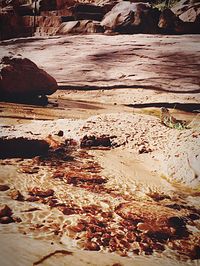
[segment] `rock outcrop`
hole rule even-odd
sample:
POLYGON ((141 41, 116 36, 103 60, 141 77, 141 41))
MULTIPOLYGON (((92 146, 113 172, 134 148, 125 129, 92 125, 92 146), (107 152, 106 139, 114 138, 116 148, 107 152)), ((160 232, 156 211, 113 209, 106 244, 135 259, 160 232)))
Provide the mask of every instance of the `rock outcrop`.
POLYGON ((102 20, 104 15, 105 15, 105 11, 103 7, 90 4, 80 3, 78 4, 76 4, 73 8, 73 14, 76 20, 93 20, 100 21, 102 20))
POLYGON ((85 20, 82 20, 78 21, 71 21, 62 23, 59 28, 57 32, 57 35, 62 35, 72 33, 77 33, 75 34, 82 33, 101 33, 103 32, 103 28, 98 21, 85 20))
POLYGON ((6 39, 23 37, 27 37, 32 35, 32 28, 28 27, 24 27, 23 23, 23 19, 13 10, 12 9, 8 12, 6 11, 0 13, 0 22, 1 26, 0 35, 0 40, 6 39))
POLYGON ((159 30, 157 25, 158 23, 160 13, 158 9, 153 8, 147 3, 134 3, 127 1, 122 1, 113 7, 111 11, 107 13, 101 23, 101 24, 106 30, 123 33, 157 33, 159 30))
POLYGON ((180 0, 182 1, 178 1, 178 2, 172 9, 172 10, 179 18, 185 22, 192 22, 199 21, 200 23, 200 2, 197 0, 180 0))
POLYGON ((180 17, 178 17, 169 9, 165 9, 161 14, 159 20, 158 26, 163 30, 163 33, 172 34, 199 34, 200 32, 200 23, 196 22, 185 22, 180 19, 180 17))
POLYGON ((16 98, 20 99, 21 98, 29 98, 38 96, 49 95, 53 93, 57 90, 57 83, 55 79, 43 70, 37 67, 37 65, 30 60, 26 58, 22 58, 21 56, 15 57, 7 57, 2 58, 1 65, 0 74, 1 78, 0 83, 0 97, 5 99, 16 98))

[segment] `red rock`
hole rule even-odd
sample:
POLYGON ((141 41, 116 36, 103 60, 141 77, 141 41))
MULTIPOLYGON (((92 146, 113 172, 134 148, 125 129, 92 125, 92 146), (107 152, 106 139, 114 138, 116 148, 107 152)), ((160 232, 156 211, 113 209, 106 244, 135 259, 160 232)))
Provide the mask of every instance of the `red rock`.
POLYGON ((96 147, 100 146, 107 147, 111 147, 111 142, 110 137, 103 135, 99 137, 93 136, 86 136, 88 135, 84 136, 81 140, 81 144, 79 145, 83 148, 84 147, 96 147))
POLYGON ((77 21, 73 21, 63 22, 60 26, 56 33, 58 35, 63 35, 71 33, 101 33, 104 31, 102 25, 101 27, 100 22, 91 20, 75 20, 77 21))
POLYGON ((39 197, 35 196, 31 196, 27 198, 26 201, 33 202, 38 201, 41 199, 39 197))
POLYGON ((7 99, 17 97, 17 98, 22 97, 31 97, 41 95, 48 95, 54 93, 58 88, 56 80, 46 72, 43 70, 38 68, 37 65, 30 60, 26 58, 18 57, 7 57, 2 57, 0 75, 1 73, 0 88, 0 96, 7 99))
POLYGON ((2 217, 0 217, 0 223, 3 224, 8 224, 13 222, 15 221, 11 218, 13 217, 4 216, 2 217))
POLYGON ((5 205, 1 205, 3 206, 0 206, 0 217, 4 217, 5 216, 10 217, 12 215, 12 211, 9 206, 5 205))
POLYGON ((11 199, 19 201, 24 201, 24 197, 19 190, 15 190, 11 192, 9 193, 11 194, 9 194, 11 198, 11 199))
POLYGON ((178 17, 169 9, 165 9, 161 14, 159 20, 158 25, 161 30, 162 28, 163 33, 172 34, 196 34, 200 33, 200 23, 196 22, 185 22, 183 21, 178 17))
POLYGON ((100 249, 99 245, 96 243, 92 241, 91 242, 87 242, 85 245, 85 249, 88 250, 95 251, 99 251, 100 249))
POLYGON ((70 226, 69 229, 75 232, 80 232, 85 230, 85 225, 81 223, 78 223, 78 224, 74 226, 70 226))
POLYGON ((29 191, 29 193, 31 196, 35 196, 42 197, 42 198, 49 197, 54 195, 54 190, 50 189, 44 191, 39 189, 40 188, 35 187, 29 191))
POLYGON ((0 185, 0 191, 6 191, 10 189, 11 188, 7 185, 3 184, 4 185, 0 185))

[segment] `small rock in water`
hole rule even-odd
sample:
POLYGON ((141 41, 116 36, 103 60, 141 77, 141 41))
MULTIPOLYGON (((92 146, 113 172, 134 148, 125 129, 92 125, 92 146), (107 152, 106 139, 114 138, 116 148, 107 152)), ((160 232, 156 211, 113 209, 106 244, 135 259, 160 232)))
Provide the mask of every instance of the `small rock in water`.
POLYGON ((111 147, 111 141, 109 136, 107 136, 103 135, 99 137, 93 136, 89 136, 85 135, 81 141, 81 144, 80 145, 82 148, 87 147, 96 147, 100 146, 105 147, 111 147))
POLYGON ((11 188, 7 185, 3 184, 4 185, 0 185, 0 191, 3 191, 1 192, 9 190, 11 188))
POLYGON ((13 221, 12 217, 5 216, 0 218, 0 223, 3 224, 8 224, 14 222, 14 219, 13 221))
POLYGON ((64 132, 61 130, 56 134, 61 137, 64 135, 64 132))
POLYGON ((10 194, 11 199, 19 201, 24 201, 24 197, 19 190, 13 190, 10 194))
POLYGON ((1 207, 0 205, 0 217, 6 217, 4 216, 11 217, 12 213, 12 211, 10 207, 6 205, 2 205, 1 207))
POLYGON ((50 189, 44 191, 39 189, 40 188, 35 187, 29 191, 29 194, 32 196, 36 196, 46 198, 44 197, 49 197, 54 195, 54 190, 50 189))

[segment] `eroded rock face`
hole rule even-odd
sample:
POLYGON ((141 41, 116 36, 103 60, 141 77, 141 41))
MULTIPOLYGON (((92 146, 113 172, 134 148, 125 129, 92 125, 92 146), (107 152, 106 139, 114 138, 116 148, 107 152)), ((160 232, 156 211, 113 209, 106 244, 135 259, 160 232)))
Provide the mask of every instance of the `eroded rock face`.
POLYGON ((0 73, 1 77, 0 84, 0 97, 5 99, 25 97, 32 97, 40 95, 49 95, 53 93, 57 90, 57 83, 55 79, 43 70, 38 68, 37 65, 27 58, 23 58, 20 56, 18 57, 6 57, 2 58, 0 67, 1 67, 0 73))
POLYGON ((6 12, 6 11, 0 14, 0 22, 1 26, 0 35, 0 40, 18 37, 22 37, 22 36, 26 37, 27 36, 31 36, 31 30, 30 28, 26 28, 23 26, 23 22, 21 17, 18 15, 12 10, 9 11, 11 12, 6 12))
POLYGON ((94 5, 93 4, 83 3, 77 3, 73 8, 73 15, 75 16, 76 20, 84 20, 82 19, 89 20, 94 20, 101 21, 104 15, 105 15, 105 11, 103 7, 94 5))
POLYGON ((200 33, 200 26, 199 22, 185 22, 180 19, 180 17, 178 17, 169 9, 167 9, 163 11, 160 16, 158 25, 163 31, 163 33, 172 34, 196 34, 200 33))
POLYGON ((106 14, 104 18, 101 23, 101 24, 105 29, 106 30, 110 30, 123 33, 157 33, 159 30, 157 25, 159 17, 160 12, 156 9, 152 9, 150 5, 147 3, 134 3, 127 1, 122 1, 112 8, 112 10, 106 14))
POLYGON ((72 33, 101 33, 104 31, 103 28, 98 21, 85 20, 81 20, 79 21, 71 21, 62 23, 60 27, 57 32, 57 35, 62 35, 72 33))
POLYGON ((198 0, 194 1, 190 0, 180 0, 182 1, 178 1, 178 2, 172 9, 172 10, 179 18, 185 22, 194 22, 198 20, 199 22, 200 14, 200 3, 198 0))

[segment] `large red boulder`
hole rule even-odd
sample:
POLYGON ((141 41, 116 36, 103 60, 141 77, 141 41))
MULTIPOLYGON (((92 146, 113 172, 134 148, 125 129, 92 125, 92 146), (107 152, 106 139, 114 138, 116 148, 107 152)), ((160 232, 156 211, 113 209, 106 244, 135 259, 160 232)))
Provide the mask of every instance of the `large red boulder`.
POLYGON ((0 97, 8 99, 18 97, 16 98, 25 97, 49 95, 53 93, 57 90, 58 86, 56 80, 45 71, 37 67, 37 65, 27 58, 23 58, 20 56, 16 57, 8 56, 2 58, 0 66, 0 97))

